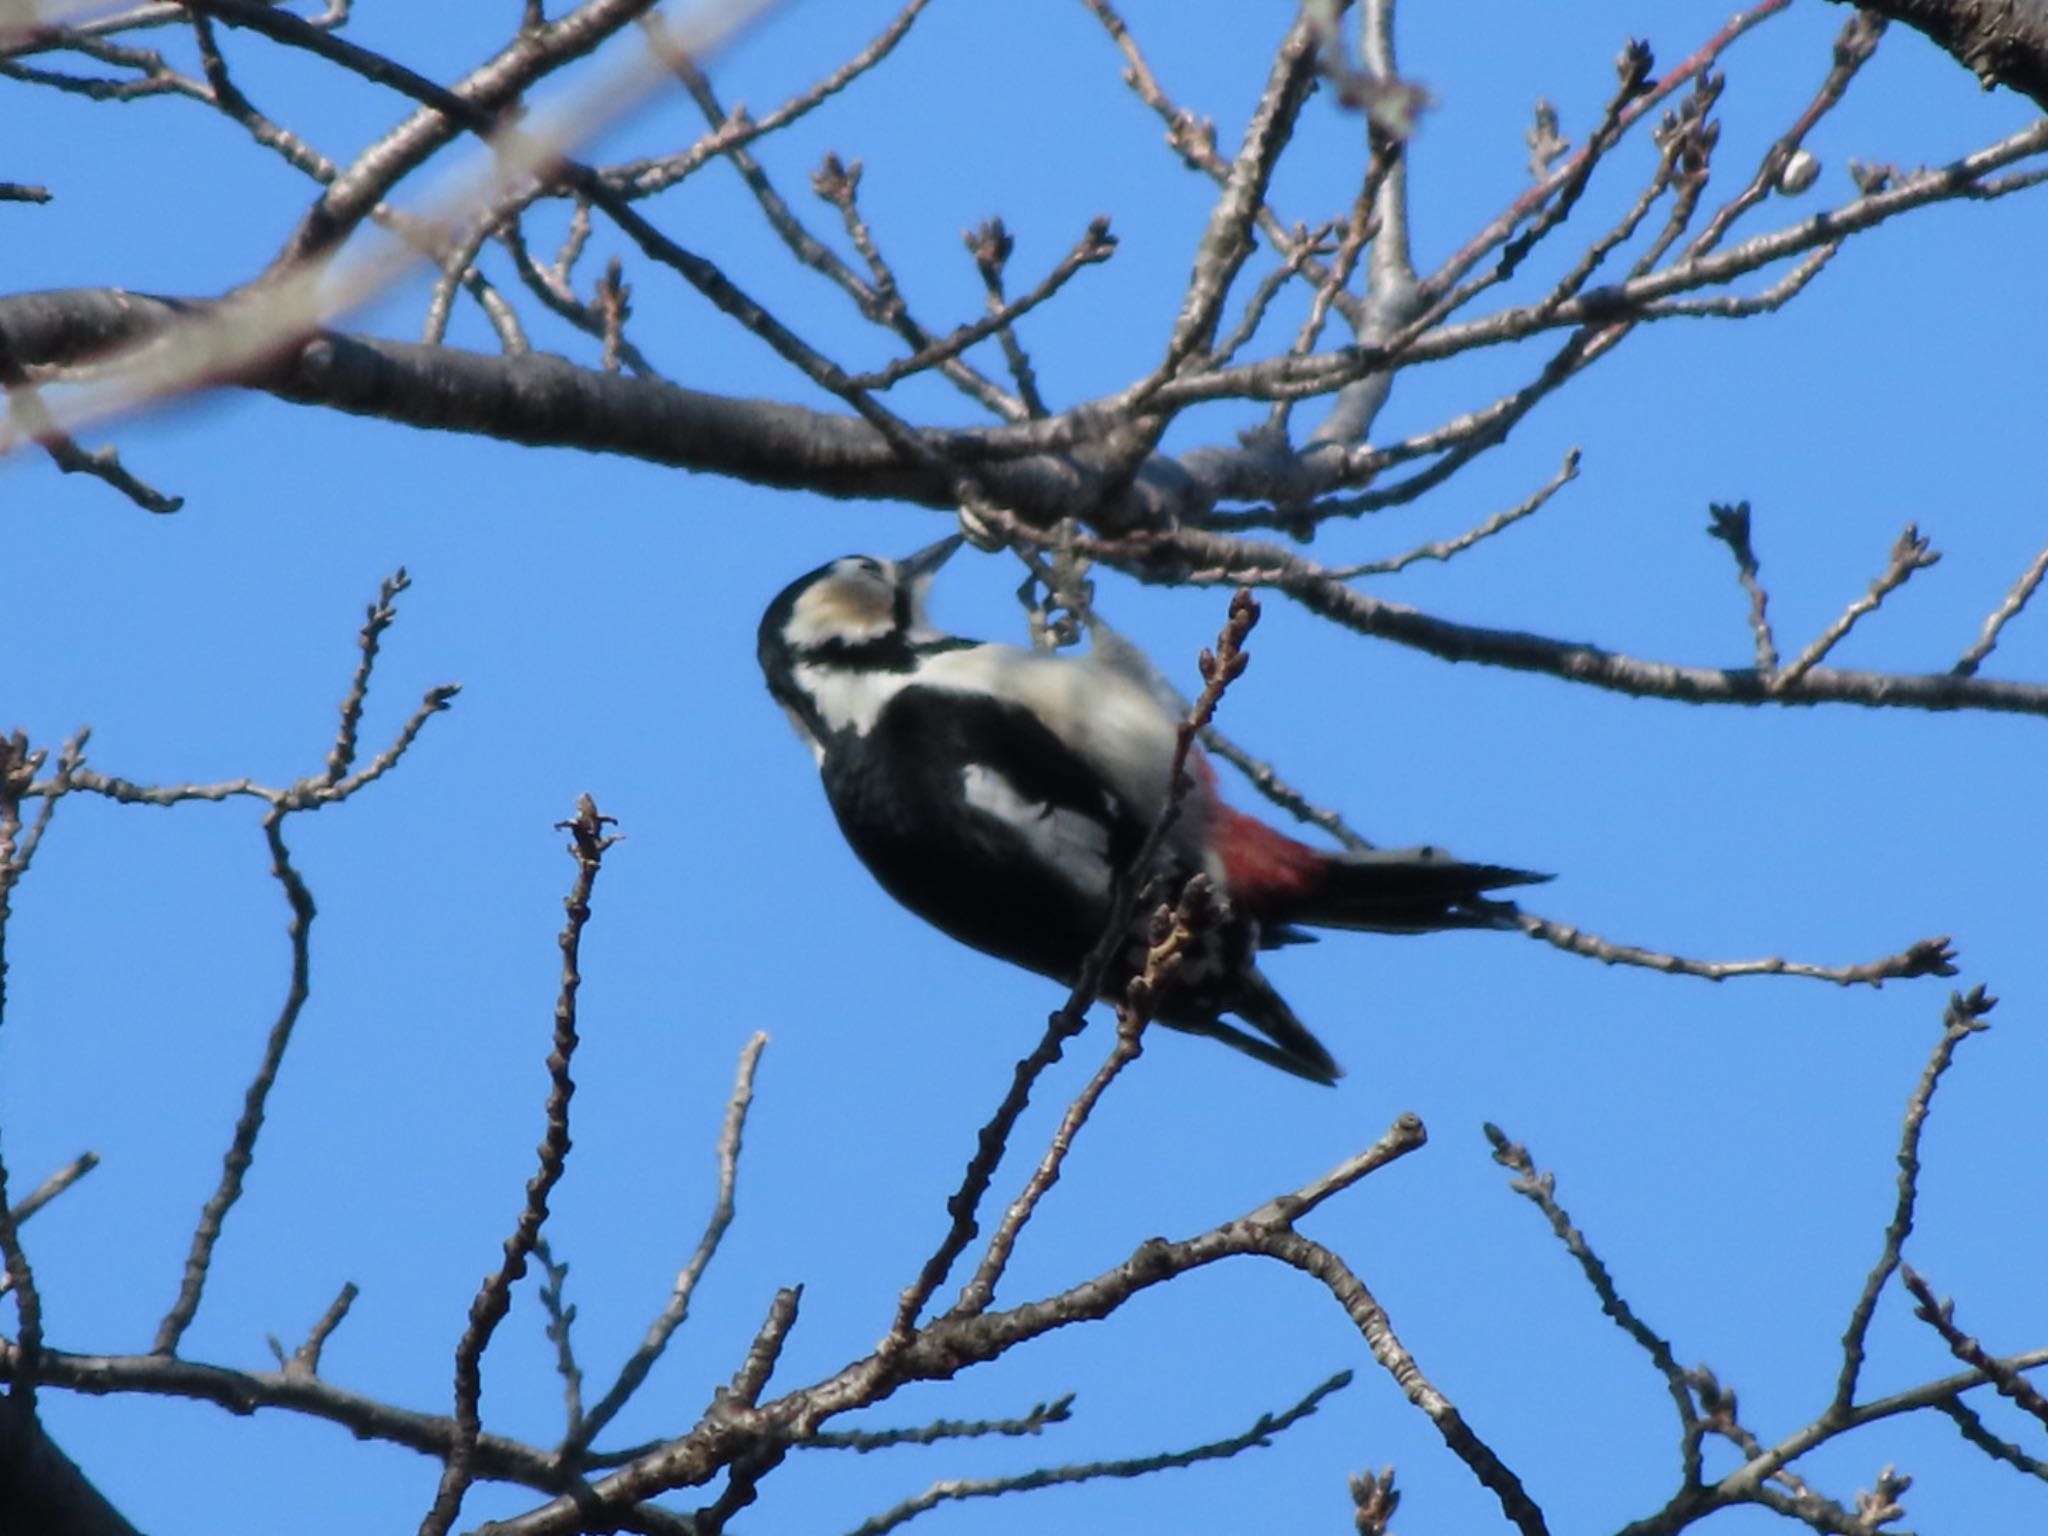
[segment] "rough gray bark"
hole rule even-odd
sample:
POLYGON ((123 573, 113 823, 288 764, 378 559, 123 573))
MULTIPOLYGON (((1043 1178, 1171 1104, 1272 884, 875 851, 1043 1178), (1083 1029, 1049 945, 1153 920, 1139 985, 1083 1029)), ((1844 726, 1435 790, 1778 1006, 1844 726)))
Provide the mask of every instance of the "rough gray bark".
POLYGON ((2026 96, 2048 112, 2048 0, 1836 0, 1840 3, 1859 3, 1861 9, 1895 20, 1923 34, 1978 77, 1987 90, 2002 85, 2026 96))

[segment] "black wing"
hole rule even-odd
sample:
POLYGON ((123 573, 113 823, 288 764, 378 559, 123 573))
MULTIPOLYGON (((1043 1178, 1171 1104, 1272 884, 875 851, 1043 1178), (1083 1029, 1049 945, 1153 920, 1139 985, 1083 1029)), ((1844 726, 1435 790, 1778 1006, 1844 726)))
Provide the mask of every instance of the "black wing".
POLYGON ((892 697, 867 735, 834 740, 822 765, 826 791, 848 842, 886 890, 914 912, 961 942, 1050 976, 1070 981, 1107 923, 1113 878, 1141 844, 1146 828, 1085 763, 1030 711, 994 696, 911 685, 892 697))

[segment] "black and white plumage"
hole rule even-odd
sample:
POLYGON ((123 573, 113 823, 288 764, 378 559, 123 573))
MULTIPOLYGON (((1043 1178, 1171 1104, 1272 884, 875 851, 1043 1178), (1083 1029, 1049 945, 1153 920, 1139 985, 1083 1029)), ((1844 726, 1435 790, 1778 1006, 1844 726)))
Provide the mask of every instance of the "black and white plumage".
MULTIPOLYGON (((1137 855, 1168 799, 1178 723, 1148 678, 1112 653, 1050 654, 941 634, 924 617, 930 577, 961 543, 955 536, 901 561, 849 555, 796 580, 770 604, 759 629, 759 658, 770 690, 817 758, 828 799, 849 845, 890 895, 954 939, 1071 985, 1110 921, 1118 878, 1137 855)), ((1514 909, 1486 892, 1547 877, 1501 866, 1466 864, 1432 848, 1330 854, 1299 842, 1221 802, 1211 767, 1196 752, 1189 763, 1195 783, 1154 857, 1172 889, 1201 872, 1224 900, 1210 955, 1171 974, 1153 1010, 1161 1024, 1213 1037, 1303 1078, 1332 1083, 1342 1070, 1258 971, 1258 951, 1309 938, 1304 926, 1403 932, 1508 925, 1514 909)), ((1103 995, 1119 997, 1144 949, 1135 936, 1130 952, 1104 976, 1103 995)))

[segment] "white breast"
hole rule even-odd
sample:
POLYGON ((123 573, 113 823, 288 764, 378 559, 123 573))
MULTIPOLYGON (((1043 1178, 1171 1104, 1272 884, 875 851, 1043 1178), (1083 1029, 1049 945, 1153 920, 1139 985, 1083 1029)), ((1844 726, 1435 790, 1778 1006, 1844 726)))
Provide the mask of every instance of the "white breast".
POLYGON ((805 662, 794 667, 794 682, 815 704, 827 731, 835 734, 849 729, 862 736, 871 731, 883 707, 900 689, 918 678, 909 673, 874 670, 849 670, 826 664, 805 662))

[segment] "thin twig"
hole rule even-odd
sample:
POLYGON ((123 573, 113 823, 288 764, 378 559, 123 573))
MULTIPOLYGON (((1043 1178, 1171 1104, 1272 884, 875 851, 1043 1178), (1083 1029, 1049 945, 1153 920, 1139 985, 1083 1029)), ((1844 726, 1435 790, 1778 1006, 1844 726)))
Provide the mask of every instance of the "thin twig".
POLYGON ((193 801, 217 802, 236 797, 256 798, 285 813, 317 809, 341 802, 394 768, 432 716, 448 709, 460 691, 460 685, 448 684, 429 689, 389 746, 361 770, 332 785, 320 774, 282 787, 261 785, 248 778, 205 784, 142 785, 118 776, 103 774, 79 763, 63 774, 32 786, 33 795, 48 797, 76 791, 95 794, 120 803, 165 807, 193 801))
POLYGON ((1337 221, 1328 221, 1312 232, 1304 226, 1297 227, 1292 245, 1281 264, 1264 274, 1256 285, 1236 326, 1217 343, 1204 362, 1210 368, 1225 366, 1256 336, 1272 303, 1287 285, 1301 275, 1305 264, 1333 251, 1327 243, 1337 221))
POLYGON ((369 606, 359 637, 359 660, 349 689, 341 705, 336 739, 326 761, 325 782, 330 786, 338 784, 348 775, 357 755, 361 719, 382 638, 397 616, 396 600, 411 584, 403 565, 381 583, 376 601, 369 606))
POLYGON ((289 907, 290 978, 286 998, 270 1030, 259 1066, 247 1089, 217 1187, 204 1206, 191 1240, 178 1295, 158 1328, 152 1350, 159 1355, 173 1356, 198 1310, 214 1250, 228 1213, 239 1199, 266 1113, 268 1096, 310 992, 310 930, 317 911, 309 890, 292 863, 281 829, 287 810, 275 805, 264 817, 263 830, 272 858, 272 875, 280 884, 289 907))
POLYGON ((98 1166, 101 1158, 97 1152, 89 1150, 80 1154, 70 1162, 50 1175, 34 1190, 13 1205, 10 1215, 17 1226, 27 1220, 98 1166))
POLYGON ((604 177, 637 198, 668 188, 714 158, 788 126, 846 88, 852 82, 888 57, 930 0, 909 0, 874 39, 832 72, 758 120, 736 113, 715 126, 714 131, 683 153, 605 168, 604 177))
MULTIPOLYGON (((1004 282, 1007 263, 1014 250, 1014 241, 1001 218, 993 218, 963 233, 963 241, 973 259, 984 286, 986 311, 992 316, 1003 316, 1010 309, 1004 282)), ((1031 359, 1006 318, 998 326, 995 333, 1017 393, 1030 419, 1043 419, 1050 414, 1039 388, 1031 359)))
MULTIPOLYGON (((1346 290, 1359 260, 1378 229, 1375 213, 1390 175, 1400 162, 1402 144, 1375 134, 1359 191, 1347 216, 1327 273, 1316 288, 1308 311, 1289 349, 1296 355, 1308 355, 1319 342, 1337 296, 1346 290)), ((1344 414, 1342 394, 1337 405, 1311 435, 1311 442, 1362 440, 1370 421, 1361 421, 1355 431, 1350 421, 1337 421, 1344 414)), ((1293 402, 1281 401, 1273 404, 1266 427, 1276 440, 1286 442, 1293 402)))
POLYGON ((2024 1449, 1991 1433, 1977 1413, 1958 1398, 1935 1404, 1936 1409, 1953 1420, 1964 1439, 1995 1459, 2002 1461, 2031 1476, 2048 1483, 2048 1463, 2027 1453, 2024 1449))
POLYGON ((1920 1173, 1920 1140, 1936 1089, 1952 1062, 1956 1048, 1964 1039, 1989 1027, 1985 1019, 1997 1003, 1981 985, 1966 993, 1952 993, 1944 1015, 1944 1029, 1907 1104, 1898 1153, 1897 1195, 1893 1215, 1886 1228, 1880 1256, 1866 1278, 1842 1337, 1843 1361, 1828 1413, 1837 1418, 1847 1413, 1853 1405, 1866 1350, 1866 1339, 1882 1289, 1900 1265, 1903 1246, 1914 1225, 1920 1173))
POLYGON ((1071 1146, 1109 1086, 1142 1052, 1142 1035, 1160 988, 1168 984, 1190 946, 1200 934, 1214 930, 1220 913, 1207 877, 1199 874, 1187 880, 1175 907, 1158 911, 1141 972, 1130 981, 1117 1005, 1118 1020, 1113 1047, 1100 1068, 1067 1108, 1046 1149, 1019 1196, 1005 1212, 972 1280, 964 1287, 954 1312, 970 1316, 986 1309, 1014 1251, 1017 1240, 1041 1201, 1058 1180, 1071 1146))
POLYGON ((1752 542, 1751 510, 1748 501, 1710 505, 1709 536, 1726 544, 1736 560, 1739 580, 1749 599, 1749 623, 1754 643, 1757 669, 1765 675, 1775 674, 1778 667, 1778 655, 1768 615, 1768 595, 1759 578, 1759 565, 1752 542))
MULTIPOLYGON (((501 228, 499 237, 522 281, 548 309, 594 338, 605 341, 605 319, 596 307, 577 298, 566 271, 582 238, 587 239, 589 231, 589 203, 579 200, 571 219, 570 234, 562 255, 553 266, 543 266, 534 258, 516 221, 501 228)), ((629 339, 620 337, 617 348, 620 361, 638 377, 658 381, 663 376, 629 339)))
MULTIPOLYGON (((1616 61, 1617 84, 1592 135, 1568 165, 1554 193, 1522 232, 1505 243, 1493 272, 1493 280, 1503 281, 1512 276, 1536 245, 1569 217, 1603 157, 1618 141, 1632 117, 1626 120, 1629 107, 1654 91, 1654 58, 1648 43, 1631 38, 1616 61)), ((1451 292, 1438 302, 1445 306, 1436 317, 1419 317, 1417 332, 1457 305, 1451 292)))
MULTIPOLYGON (((1012 323, 1054 296, 1080 268, 1107 260, 1117 247, 1106 217, 1093 220, 1081 239, 1065 254, 1044 280, 1027 293, 1002 305, 983 317, 934 340, 920 350, 872 372, 852 376, 849 382, 859 388, 886 390, 903 379, 947 361, 993 334, 1008 334, 1012 323)), ((1045 414, 1041 400, 1035 415, 1045 414)))
POLYGON ((1134 1478, 1165 1470, 1233 1457, 1249 1449, 1270 1447, 1274 1437, 1313 1414, 1325 1398, 1351 1384, 1352 1373, 1345 1369, 1325 1380, 1284 1411, 1262 1414, 1250 1428, 1240 1434, 1181 1451, 1043 1468, 1026 1473, 983 1479, 946 1479, 855 1527, 849 1536, 878 1536, 943 1503, 1003 1495, 1106 1478, 1134 1478))
MULTIPOLYGON (((425 335, 430 344, 441 339, 456 286, 468 292, 487 316, 508 356, 531 350, 517 314, 473 264, 476 244, 494 221, 478 220, 473 241, 465 241, 459 262, 443 226, 379 203, 369 214, 372 220, 442 266, 429 306, 425 335)), ((342 168, 299 136, 259 111, 231 76, 216 39, 212 19, 201 13, 190 18, 210 96, 210 104, 250 134, 251 138, 324 187, 340 176, 342 168)))
POLYGON ((1376 1360, 1431 1422, 1447 1447, 1498 1500, 1503 1513, 1523 1536, 1549 1536, 1545 1515, 1516 1474, 1470 1426, 1452 1401, 1434 1385, 1393 1331, 1388 1316, 1361 1279, 1337 1254, 1289 1228, 1264 1228, 1255 1226, 1254 1251, 1283 1262, 1321 1282, 1348 1314, 1376 1360))
MULTIPOLYGON (((1486 272, 1461 282, 1451 280, 1452 267, 1448 265, 1418 287, 1412 314, 1384 340, 1383 349, 1390 362, 1407 354, 1415 341, 1488 290, 1509 280, 1532 249, 1571 215, 1600 161, 1641 115, 1639 107, 1667 91, 1673 82, 1652 80, 1653 56, 1647 44, 1632 38, 1617 59, 1617 85, 1592 136, 1550 181, 1540 184, 1541 197, 1526 194, 1515 206, 1525 205, 1532 218, 1521 234, 1507 238, 1512 225, 1497 221, 1490 232, 1502 247, 1500 257, 1486 272)), ((1573 281, 1574 272, 1542 301, 1541 308, 1553 312, 1563 304, 1565 287, 1573 281)))
MULTIPOLYGON (((799 1310, 802 1287, 780 1288, 739 1370, 728 1387, 720 1388, 704 1417, 724 1421, 753 1410, 774 1369, 799 1310)), ((791 1447, 787 1437, 773 1436, 735 1456, 728 1467, 726 1486, 714 1502, 697 1510, 690 1521, 696 1536, 720 1536, 733 1515, 755 1502, 760 1481, 780 1464, 791 1447)))
POLYGON ((1621 1294, 1611 1273, 1555 1197, 1555 1175, 1538 1169, 1524 1144, 1512 1140, 1497 1126, 1487 1122, 1482 1129, 1493 1150, 1493 1159, 1515 1175, 1509 1187, 1536 1205, 1599 1299, 1602 1311, 1645 1353, 1664 1380, 1680 1420, 1684 1480, 1689 1487, 1700 1480, 1699 1416, 1689 1385, 1688 1371, 1677 1362, 1669 1341, 1649 1326, 1621 1294))
POLYGON ((1201 732, 1200 741, 1206 751, 1237 768, 1258 794, 1304 823, 1322 829, 1347 849, 1366 850, 1374 844, 1353 829, 1336 810, 1316 805, 1280 775, 1271 763, 1257 758, 1212 724, 1201 732))
POLYGON ((1732 225, 1746 212, 1777 189, 1783 169, 1815 126, 1839 103, 1864 63, 1872 56, 1886 28, 1885 20, 1871 12, 1857 11, 1848 18, 1834 42, 1832 66, 1811 101, 1789 129, 1768 147, 1749 183, 1714 215, 1688 248, 1687 256, 1697 256, 1715 248, 1732 225))
POLYGON ((1404 1111, 1376 1141, 1291 1192, 1275 1197, 1256 1208, 1243 1218, 1246 1225, 1277 1230, 1289 1227, 1330 1199, 1370 1175, 1427 1145, 1427 1128, 1417 1115, 1404 1111))
MULTIPOLYGON (((1123 81, 1166 125, 1166 142, 1187 167, 1207 176, 1220 187, 1228 184, 1233 163, 1218 152, 1214 122, 1178 105, 1168 96, 1125 23, 1108 0, 1083 0, 1127 61, 1123 81)), ((1307 279, 1320 285, 1326 280, 1326 269, 1300 237, 1300 225, 1289 226, 1268 206, 1261 205, 1256 214, 1258 228, 1283 259, 1296 264, 1307 279)), ((1366 319, 1363 303, 1356 295, 1339 292, 1333 303, 1355 329, 1366 319)))
POLYGON ((1560 469, 1548 482, 1517 505, 1497 513, 1462 534, 1449 539, 1422 544, 1391 558, 1328 569, 1334 579, 1349 580, 1365 576, 1394 574, 1422 560, 1446 561, 1539 511, 1559 489, 1577 477, 1581 455, 1576 446, 1569 450, 1560 469))
POLYGON ((536 1239, 533 1252, 543 1272, 538 1294, 546 1320, 545 1335, 555 1347, 557 1375, 562 1379, 565 1413, 565 1438, 572 1440, 580 1434, 584 1417, 582 1390, 583 1376, 574 1351, 572 1329, 577 1313, 577 1308, 566 1300, 565 1288, 570 1266, 566 1261, 557 1261, 544 1234, 536 1239))
POLYGON ((1830 653, 1862 617, 1876 610, 1887 595, 1904 584, 1914 573, 1938 563, 1940 556, 1910 522, 1895 541, 1887 568, 1870 586, 1865 594, 1850 604, 1798 657, 1772 678, 1774 691, 1792 687, 1830 653))
POLYGON ((1805 290, 1841 249, 1841 242, 1821 246, 1803 257, 1784 277, 1755 294, 1727 294, 1657 301, 1644 305, 1636 318, 1647 321, 1681 317, 1731 319, 1743 319, 1777 311, 1805 290))
POLYGON ((317 1376, 323 1350, 327 1342, 347 1316, 359 1294, 359 1289, 353 1281, 344 1283, 333 1301, 309 1331, 306 1339, 283 1364, 285 1376, 317 1376))
MULTIPOLYGON (((1614 250, 1633 236, 1650 210, 1670 187, 1688 138, 1680 128, 1681 119, 1671 119, 1669 130, 1658 133, 1659 160, 1649 179, 1620 219, 1601 235, 1590 241, 1572 267, 1551 289, 1549 300, 1555 306, 1580 293, 1614 250)), ((1568 146, 1560 144, 1558 152, 1563 154, 1568 146)))
POLYGON ((1972 677, 1997 644, 2004 627, 2025 608, 2048 573, 2048 547, 2044 547, 2008 593, 2002 603, 1987 616, 1977 639, 1964 653, 1952 669, 1952 674, 1961 677, 1972 677))
POLYGON ((640 1387, 687 1316, 694 1292, 735 1216, 737 1175, 746 1119, 752 1102, 757 1066, 769 1037, 759 1031, 748 1040, 740 1054, 734 1088, 728 1100, 716 1149, 718 1181, 714 1206, 698 1245, 678 1274, 667 1302, 614 1382, 577 1429, 564 1440, 564 1460, 575 1461, 640 1387))
POLYGON ((1384 469, 1426 456, 1441 455, 1436 462, 1398 482, 1355 495, 1280 502, 1239 511, 1211 511, 1201 519, 1203 527, 1216 532, 1278 526, 1305 540, 1317 524, 1338 517, 1354 517, 1410 503, 1443 484, 1478 456, 1505 442, 1513 428, 1543 401, 1616 346, 1630 331, 1627 323, 1577 331, 1522 385, 1486 405, 1386 446, 1357 445, 1318 462, 1317 482, 1328 488, 1375 481, 1384 469))
POLYGON ((616 823, 599 813, 590 795, 581 796, 575 818, 558 826, 571 834, 570 851, 578 870, 566 903, 567 919, 558 941, 562 956, 561 981, 555 1008, 552 1046, 547 1062, 550 1083, 537 1171, 527 1184, 524 1203, 498 1269, 487 1277, 470 1307, 468 1323, 455 1351, 455 1438, 448 1451, 434 1501, 421 1525, 421 1536, 444 1536, 458 1515, 465 1492, 475 1475, 474 1452, 481 1429, 482 1358, 495 1330, 510 1308, 512 1288, 522 1277, 549 1210, 549 1197, 564 1173, 570 1144, 569 1109, 575 1086, 569 1070, 578 1042, 577 1000, 581 985, 580 950, 582 935, 591 915, 591 895, 606 852, 618 839, 604 829, 616 823))
MULTIPOLYGON (((1588 292, 1557 306, 1543 302, 1503 309, 1472 320, 1440 324, 1400 349, 1400 360, 1412 365, 1524 339, 1537 331, 1620 325, 1655 316, 1649 306, 1685 293, 1723 285, 1740 276, 1848 238, 1914 210, 1957 198, 1983 200, 2022 189, 1992 175, 2048 149, 2048 121, 2037 121, 1944 166, 1923 170, 1785 227, 1588 292)), ((1210 400, 1233 398, 1275 399, 1324 393, 1386 369, 1393 359, 1393 343, 1383 347, 1353 347, 1298 357, 1285 354, 1200 373, 1187 373, 1159 386, 1149 405, 1156 410, 1176 409, 1210 400)))
POLYGON ((0 384, 9 400, 10 412, 21 434, 41 446, 63 474, 83 473, 105 482, 144 510, 164 516, 181 510, 184 498, 160 492, 126 469, 112 446, 88 451, 55 422, 39 391, 17 364, 0 352, 0 384))
POLYGON ((1886 981, 1955 974, 1955 954, 1947 936, 1920 940, 1901 952, 1872 961, 1841 966, 1827 966, 1777 957, 1740 961, 1703 961, 1611 941, 1572 926, 1520 909, 1513 922, 1528 936, 1568 952, 1610 964, 1622 964, 1715 981, 1754 976, 1796 976, 1846 985, 1880 986, 1886 981))
MULTIPOLYGON (((1590 143, 1559 164, 1548 176, 1525 192, 1463 245, 1424 284, 1424 293, 1432 297, 1448 292, 1490 251, 1503 244, 1524 221, 1534 215, 1580 174, 1580 165, 1592 155, 1590 143)), ((1705 76, 1728 48, 1747 32, 1787 10, 1792 0, 1764 0, 1739 12, 1692 55, 1661 76, 1649 89, 1633 97, 1619 117, 1618 132, 1625 132, 1681 87, 1705 76)))
POLYGON ((907 1445, 928 1445, 952 1440, 990 1437, 1020 1438, 1039 1435, 1047 1425, 1069 1422, 1076 1394, 1068 1393, 1047 1403, 1038 1404, 1021 1416, 1004 1419, 962 1421, 941 1419, 914 1429, 820 1431, 803 1443, 805 1449, 843 1449, 861 1453, 907 1445))
POLYGON ((1192 359, 1202 357, 1214 346, 1217 325, 1230 289, 1253 248, 1252 229, 1263 206, 1271 177, 1314 82, 1316 53, 1313 30, 1305 18, 1292 26, 1281 44, 1239 150, 1210 215, 1164 358, 1151 375, 1128 391, 1120 404, 1133 411, 1192 359))
POLYGON ((2042 1424, 2048 1427, 2048 1398, 2017 1371, 2008 1369, 1954 1323, 1954 1301, 1938 1297, 1926 1280, 1908 1265, 1901 1265, 1901 1279, 1916 1302, 1915 1316, 1935 1329, 1958 1360, 1984 1374, 1999 1393, 2042 1424))
MULTIPOLYGON (((849 167, 831 154, 813 178, 813 189, 839 210, 853 240, 869 264, 875 281, 865 281, 804 225, 768 178, 765 170, 737 137, 718 151, 732 163, 776 234, 797 260, 816 270, 845 292, 866 319, 893 332, 919 352, 933 343, 931 333, 914 319, 854 202, 859 175, 858 161, 849 167)), ((655 54, 691 96, 710 125, 717 130, 729 120, 710 82, 687 53, 676 49, 658 18, 649 16, 641 25, 655 54)), ((961 358, 949 356, 936 363, 943 377, 1002 420, 1021 420, 1027 409, 961 358)), ((798 358, 776 334, 769 333, 679 267, 686 279, 794 362, 798 358)), ((592 199, 618 220, 620 198, 599 194, 591 191, 592 199)), ((866 393, 847 383, 850 404, 866 393)))
MULTIPOLYGON (((31 748, 26 734, 18 730, 0 737, 0 956, 4 956, 4 942, 12 888, 26 875, 52 818, 56 801, 73 788, 73 777, 81 765, 90 727, 79 729, 60 751, 57 770, 50 780, 38 781, 35 777, 47 760, 47 749, 31 748), (20 805, 26 798, 39 798, 41 802, 34 821, 24 831, 20 805)), ((0 963, 0 1017, 4 1017, 5 967, 0 963)))

